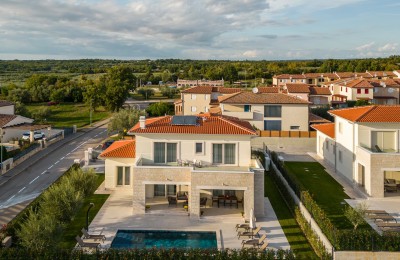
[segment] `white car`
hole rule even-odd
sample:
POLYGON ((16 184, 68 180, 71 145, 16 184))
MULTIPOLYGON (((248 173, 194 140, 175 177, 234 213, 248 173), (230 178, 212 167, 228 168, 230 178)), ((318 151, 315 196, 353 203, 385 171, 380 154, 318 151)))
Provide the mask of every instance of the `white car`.
MULTIPOLYGON (((36 131, 34 133, 34 140, 39 140, 44 138, 45 136, 46 135, 42 132, 36 131)), ((26 132, 24 133, 23 134, 22 139, 25 140, 29 140, 30 138, 30 132, 26 132)))

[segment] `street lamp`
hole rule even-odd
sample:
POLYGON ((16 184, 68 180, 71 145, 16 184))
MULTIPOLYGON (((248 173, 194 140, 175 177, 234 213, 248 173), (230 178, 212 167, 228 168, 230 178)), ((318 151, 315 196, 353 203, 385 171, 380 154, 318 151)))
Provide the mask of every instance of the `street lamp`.
POLYGON ((90 209, 94 206, 94 203, 90 203, 90 204, 87 211, 86 222, 86 230, 89 231, 88 227, 89 225, 89 213, 90 209))

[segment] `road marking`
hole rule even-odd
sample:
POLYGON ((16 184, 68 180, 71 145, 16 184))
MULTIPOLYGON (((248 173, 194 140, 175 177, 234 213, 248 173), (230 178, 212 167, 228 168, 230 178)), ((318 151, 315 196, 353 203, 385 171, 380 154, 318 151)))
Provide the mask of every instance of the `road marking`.
POLYGON ((45 171, 41 173, 41 175, 45 174, 47 171, 45 171))
POLYGON ((65 157, 66 156, 62 157, 61 156, 60 160, 63 160, 65 157))
POLYGON ((52 166, 48 167, 48 169, 50 169, 55 165, 50 165, 52 166))
POLYGON ((8 199, 7 202, 14 198, 16 196, 14 195, 8 199))
MULTIPOLYGON (((39 176, 36 177, 36 178, 32 180, 29 184, 31 184, 39 178, 39 176)), ((43 173, 42 172, 42 174, 43 174, 43 173)))
POLYGON ((60 161, 59 160, 55 162, 54 165, 58 164, 60 161))
POLYGON ((70 155, 70 153, 67 153, 66 156, 70 155))
POLYGON ((22 192, 26 187, 24 187, 20 190, 19 191, 18 193, 22 192))

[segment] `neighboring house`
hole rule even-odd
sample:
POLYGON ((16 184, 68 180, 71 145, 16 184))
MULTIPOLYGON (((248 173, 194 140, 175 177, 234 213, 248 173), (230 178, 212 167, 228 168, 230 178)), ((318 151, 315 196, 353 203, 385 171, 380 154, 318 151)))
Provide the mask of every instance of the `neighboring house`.
POLYGON ((400 96, 399 92, 400 88, 400 80, 392 79, 388 79, 384 80, 371 80, 370 82, 373 86, 373 98, 372 102, 373 104, 382 105, 392 105, 399 104, 399 100, 400 96))
POLYGON ((176 115, 196 115, 201 113, 205 113, 209 112, 209 109, 215 107, 219 107, 218 97, 227 94, 236 93, 242 90, 238 88, 230 88, 207 86, 197 86, 181 91, 181 99, 174 102, 176 115))
POLYGON ((332 92, 337 96, 334 97, 340 97, 346 101, 352 100, 351 101, 363 100, 372 101, 373 97, 373 92, 374 86, 369 82, 371 81, 361 78, 356 78, 358 79, 341 80, 330 82, 330 88, 332 92))
POLYGON ((4 114, 0 114, 0 128, 12 127, 13 126, 25 124, 29 124, 33 123, 34 120, 32 119, 17 115, 4 114))
POLYGON ((309 85, 308 85, 304 83, 286 83, 282 88, 282 89, 287 91, 285 92, 290 95, 295 96, 301 99, 309 101, 309 95, 310 91, 309 89, 309 85))
MULTIPOLYGON (((385 197, 393 189, 389 190, 386 182, 392 182, 400 186, 400 106, 384 106, 374 105, 372 106, 358 107, 345 109, 331 110, 330 113, 335 119, 335 123, 314 125, 312 127, 317 130, 317 154, 332 165, 336 171, 352 182, 359 185, 368 196, 379 198, 385 197)), ((394 185, 394 191, 397 191, 398 186, 394 185)))
POLYGON ((241 92, 219 97, 219 101, 221 109, 223 115, 233 116, 247 121, 258 129, 263 130, 269 130, 286 131, 293 130, 308 131, 309 125, 309 102, 305 100, 287 94, 279 93, 269 93, 265 94, 261 93, 244 92, 241 92))
POLYGON ((279 87, 283 86, 287 83, 307 83, 307 80, 304 74, 282 74, 280 75, 274 75, 273 78, 273 85, 277 87, 279 87))
POLYGON ((244 213, 248 217, 253 207, 257 216, 264 216, 264 169, 257 160, 251 159, 251 138, 257 135, 249 123, 235 118, 223 116, 166 116, 147 119, 141 117, 139 123, 129 130, 129 134, 135 135, 135 140, 116 141, 99 156, 105 160, 105 188, 114 190, 125 189, 131 189, 133 193, 132 207, 135 212, 145 213, 146 200, 154 197, 165 198, 176 195, 178 193, 187 192, 189 213, 191 217, 200 217, 200 198, 208 197, 208 205, 212 205, 212 197, 223 194, 228 195, 235 195, 239 200, 243 200, 244 213))
POLYGON ((10 115, 14 115, 15 111, 15 104, 12 102, 7 101, 3 100, 0 100, 0 114, 10 115))
POLYGON ((332 98, 332 94, 329 88, 314 86, 310 86, 309 89, 310 91, 309 96, 309 100, 312 104, 317 106, 320 105, 327 105, 331 104, 332 98))
POLYGON ((188 80, 178 79, 177 82, 177 87, 181 88, 182 87, 186 87, 203 86, 219 86, 223 87, 224 85, 224 80, 188 80))

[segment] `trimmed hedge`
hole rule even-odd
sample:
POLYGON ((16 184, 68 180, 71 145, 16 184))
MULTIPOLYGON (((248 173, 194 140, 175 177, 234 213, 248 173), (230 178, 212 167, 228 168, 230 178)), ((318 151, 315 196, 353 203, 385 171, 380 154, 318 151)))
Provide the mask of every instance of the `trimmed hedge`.
POLYGON ((236 260, 257 259, 279 259, 291 260, 295 258, 292 252, 288 250, 266 250, 265 252, 261 253, 252 248, 248 248, 237 250, 197 249, 133 249, 132 250, 110 249, 102 251, 98 251, 92 254, 88 254, 81 250, 65 250, 36 252, 20 249, 6 249, 0 250, 0 259, 19 259, 23 260, 27 259, 40 260, 67 259, 101 260, 124 259, 148 259, 157 260, 172 259, 176 260, 183 259, 232 259, 236 260))

